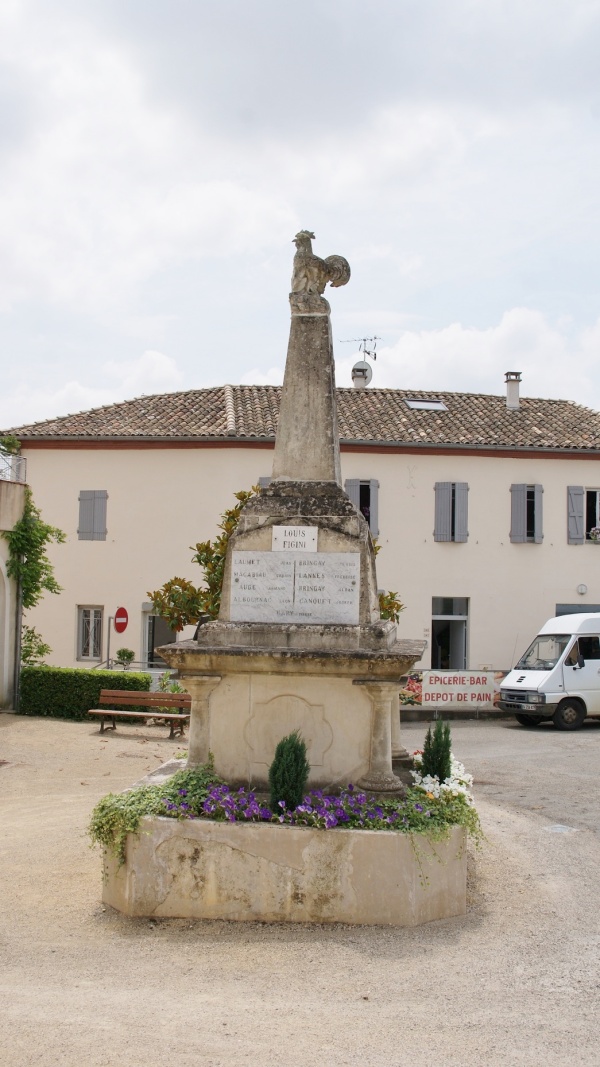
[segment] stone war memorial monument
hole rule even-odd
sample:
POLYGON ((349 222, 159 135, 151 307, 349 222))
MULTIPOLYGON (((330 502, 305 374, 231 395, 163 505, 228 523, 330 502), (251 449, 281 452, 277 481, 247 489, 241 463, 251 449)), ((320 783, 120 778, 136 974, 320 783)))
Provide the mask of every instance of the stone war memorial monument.
MULTIPOLYGON (((330 309, 323 290, 347 284, 351 268, 341 255, 321 259, 312 252, 313 233, 302 231, 296 235, 291 292, 291 325, 271 483, 246 503, 228 547, 219 618, 200 627, 195 639, 159 649, 192 697, 187 767, 194 768, 213 758, 215 770, 228 784, 267 790, 269 769, 279 740, 298 729, 306 744, 310 770, 308 788, 334 792, 350 783, 377 794, 402 795, 405 787, 393 771, 407 755, 400 745, 399 681, 422 656, 424 641, 398 640, 396 624, 380 618, 374 551, 368 525, 342 489, 330 309)), ((267 920, 413 923, 464 912, 464 858, 459 858, 456 835, 435 847, 453 860, 434 864, 436 885, 422 886, 408 835, 357 830, 324 831, 266 823, 245 825, 156 819, 152 834, 142 832, 123 869, 111 871, 103 899, 128 913, 267 920)))

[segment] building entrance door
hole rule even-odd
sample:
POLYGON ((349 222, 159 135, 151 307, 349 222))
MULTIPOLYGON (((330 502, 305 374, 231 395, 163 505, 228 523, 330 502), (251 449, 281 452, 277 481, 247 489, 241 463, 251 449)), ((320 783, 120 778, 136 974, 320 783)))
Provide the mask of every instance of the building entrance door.
POLYGON ((176 640, 176 633, 163 618, 151 614, 147 618, 147 640, 148 668, 167 668, 166 662, 156 653, 156 649, 161 646, 172 643, 176 640))
POLYGON ((432 641, 431 664, 432 669, 453 669, 464 670, 467 665, 467 642, 468 598, 434 597, 432 601, 432 641))

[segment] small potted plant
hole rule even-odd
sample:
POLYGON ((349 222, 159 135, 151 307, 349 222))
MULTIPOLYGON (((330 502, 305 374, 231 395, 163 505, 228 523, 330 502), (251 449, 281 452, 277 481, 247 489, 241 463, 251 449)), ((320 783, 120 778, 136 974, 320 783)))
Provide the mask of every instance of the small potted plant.
POLYGON ((592 527, 589 533, 589 537, 591 542, 598 544, 600 544, 600 526, 592 527))
POLYGON ((118 664, 122 666, 124 670, 128 670, 135 656, 134 651, 126 648, 120 648, 115 654, 115 659, 118 664))

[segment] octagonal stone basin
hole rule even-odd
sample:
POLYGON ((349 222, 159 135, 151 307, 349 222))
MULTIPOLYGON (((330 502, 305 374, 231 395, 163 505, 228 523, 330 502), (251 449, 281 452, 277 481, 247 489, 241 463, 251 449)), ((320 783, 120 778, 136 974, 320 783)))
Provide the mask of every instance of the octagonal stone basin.
POLYGON ((463 915, 466 911, 466 830, 454 826, 446 840, 432 843, 420 835, 348 829, 323 830, 263 823, 222 823, 202 819, 180 821, 158 817, 144 817, 138 834, 128 836, 125 862, 120 868, 114 856, 105 853, 103 901, 126 915, 273 922, 305 922, 413 926, 434 920, 463 915))

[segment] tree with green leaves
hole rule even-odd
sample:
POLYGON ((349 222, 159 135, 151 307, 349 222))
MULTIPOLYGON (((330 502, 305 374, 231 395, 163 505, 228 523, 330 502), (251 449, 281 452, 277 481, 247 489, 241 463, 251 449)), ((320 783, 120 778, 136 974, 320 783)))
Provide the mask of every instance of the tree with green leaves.
POLYGON ((218 528, 221 532, 213 541, 197 542, 192 560, 200 565, 204 572, 205 586, 197 587, 188 580, 176 577, 168 581, 160 589, 146 593, 152 603, 154 612, 166 620, 172 629, 179 633, 186 625, 195 625, 203 614, 215 620, 219 613, 227 549, 230 539, 237 527, 242 509, 248 500, 260 490, 256 486, 249 490, 235 493, 237 504, 223 513, 218 528))
POLYGON ((46 643, 34 627, 25 625, 22 627, 21 640, 21 666, 39 666, 43 664, 46 658, 52 651, 51 647, 46 643))

